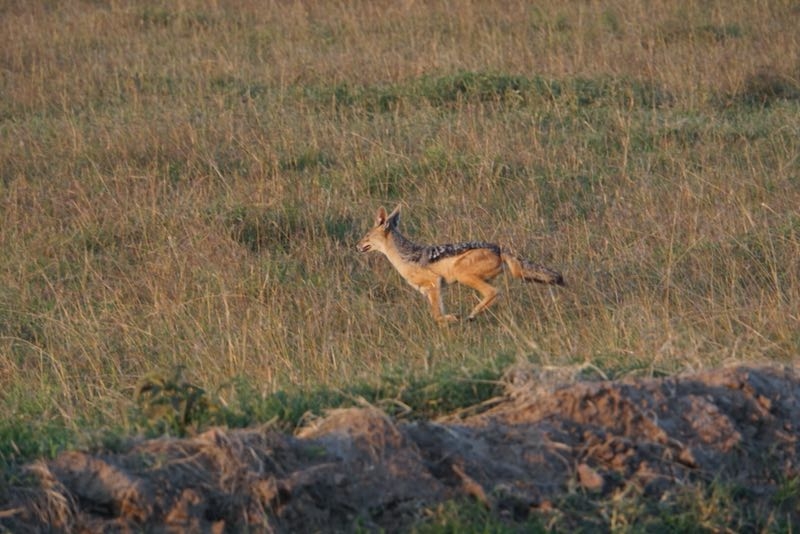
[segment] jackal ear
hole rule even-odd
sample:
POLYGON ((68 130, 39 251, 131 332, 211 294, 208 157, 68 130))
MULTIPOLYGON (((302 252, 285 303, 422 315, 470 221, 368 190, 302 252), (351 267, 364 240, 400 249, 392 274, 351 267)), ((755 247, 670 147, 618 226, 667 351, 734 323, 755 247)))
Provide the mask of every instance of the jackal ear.
POLYGON ((375 223, 375 227, 384 225, 387 219, 387 213, 384 207, 382 205, 378 210, 376 216, 375 223))
POLYGON ((384 226, 387 230, 390 230, 396 228, 399 222, 401 205, 398 205, 387 217, 384 226))

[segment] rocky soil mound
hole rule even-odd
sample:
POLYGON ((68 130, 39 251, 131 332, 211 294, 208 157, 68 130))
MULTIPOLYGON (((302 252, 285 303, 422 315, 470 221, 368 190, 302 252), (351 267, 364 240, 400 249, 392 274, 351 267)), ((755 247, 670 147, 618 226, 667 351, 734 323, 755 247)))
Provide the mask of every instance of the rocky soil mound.
POLYGON ((478 408, 435 421, 396 422, 374 406, 334 410, 289 435, 271 429, 211 430, 190 439, 161 439, 142 441, 120 454, 64 452, 52 461, 37 461, 26 467, 39 483, 8 489, 6 502, 0 503, 0 530, 20 531, 109 532, 119 531, 276 532, 351 530, 356 523, 363 529, 403 530, 419 519, 423 509, 459 496, 474 499, 503 517, 518 519, 552 512, 561 495, 577 491, 602 496, 626 488, 657 498, 675 487, 704 480, 746 484, 753 499, 771 499, 781 481, 799 477, 800 375, 793 369, 738 367, 661 379, 585 382, 559 387, 544 387, 535 373, 517 367, 508 373, 506 395, 478 408))

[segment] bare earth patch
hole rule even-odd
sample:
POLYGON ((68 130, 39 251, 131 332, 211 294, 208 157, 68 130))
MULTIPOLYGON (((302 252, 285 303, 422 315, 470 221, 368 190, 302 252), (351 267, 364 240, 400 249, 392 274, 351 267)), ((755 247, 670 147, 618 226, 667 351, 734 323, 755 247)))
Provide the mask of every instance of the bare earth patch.
MULTIPOLYGON (((366 529, 403 530, 420 519, 423 509, 452 498, 473 498, 504 518, 515 519, 557 513, 557 503, 568 491, 602 496, 626 489, 654 500, 682 485, 715 480, 747 487, 754 503, 771 503, 782 481, 798 478, 798 429, 800 425, 800 375, 793 369, 738 367, 662 379, 586 382, 558 387, 541 387, 535 373, 519 368, 509 371, 506 395, 491 406, 434 421, 396 422, 374 407, 334 410, 290 436, 271 429, 211 430, 190 439, 162 439, 142 441, 121 454, 66 452, 49 462, 37 461, 26 468, 38 479, 38 487, 10 488, 8 501, 0 504, 0 529, 104 532, 144 530, 214 532, 247 530, 283 532, 349 530, 356 524, 366 529)), ((800 518, 798 510, 789 511, 795 524, 800 518)))

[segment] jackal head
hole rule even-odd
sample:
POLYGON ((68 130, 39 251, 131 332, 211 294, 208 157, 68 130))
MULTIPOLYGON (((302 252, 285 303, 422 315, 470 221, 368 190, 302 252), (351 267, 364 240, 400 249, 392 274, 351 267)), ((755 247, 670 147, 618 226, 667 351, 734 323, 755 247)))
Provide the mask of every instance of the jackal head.
POLYGON ((381 252, 385 252, 388 241, 389 235, 399 222, 400 210, 399 204, 388 216, 384 207, 380 207, 377 212, 374 225, 360 241, 357 245, 357 250, 362 253, 373 249, 381 252))

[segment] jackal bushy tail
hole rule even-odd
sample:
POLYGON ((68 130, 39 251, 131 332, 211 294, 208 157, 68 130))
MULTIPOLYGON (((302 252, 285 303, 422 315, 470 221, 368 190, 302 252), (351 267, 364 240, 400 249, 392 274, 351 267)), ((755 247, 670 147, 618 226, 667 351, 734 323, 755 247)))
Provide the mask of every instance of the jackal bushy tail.
POLYGON ((562 274, 558 272, 542 265, 533 263, 525 259, 516 256, 504 250, 501 254, 501 258, 508 268, 509 273, 516 278, 520 278, 526 281, 531 281, 544 284, 565 285, 562 274))

